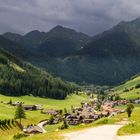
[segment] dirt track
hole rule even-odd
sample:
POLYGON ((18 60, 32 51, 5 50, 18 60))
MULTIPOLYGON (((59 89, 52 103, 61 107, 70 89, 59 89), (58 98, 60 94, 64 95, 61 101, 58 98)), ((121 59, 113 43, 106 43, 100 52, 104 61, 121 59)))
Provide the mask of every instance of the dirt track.
POLYGON ((70 133, 63 135, 65 136, 65 140, 140 140, 140 135, 129 136, 125 137, 117 137, 116 132, 117 134, 117 130, 121 127, 123 126, 121 125, 105 125, 103 126, 92 128, 87 129, 80 131, 70 133))

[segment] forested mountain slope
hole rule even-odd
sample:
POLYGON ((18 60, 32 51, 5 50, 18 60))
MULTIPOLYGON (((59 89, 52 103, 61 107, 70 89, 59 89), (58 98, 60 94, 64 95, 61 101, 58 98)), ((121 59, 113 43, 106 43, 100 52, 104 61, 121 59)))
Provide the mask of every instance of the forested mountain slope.
POLYGON ((71 29, 65 28, 61 26, 57 26, 51 30, 47 33, 36 31, 30 32, 23 37, 33 42, 34 40, 36 45, 27 46, 19 41, 21 37, 20 35, 10 35, 10 37, 6 34, 3 36, 15 42, 21 46, 25 48, 25 52, 20 50, 19 49, 19 53, 14 53, 13 49, 12 51, 15 55, 20 57, 23 59, 27 60, 33 64, 45 68, 49 72, 54 75, 59 76, 67 80, 72 81, 79 83, 84 83, 82 82, 91 83, 102 85, 115 85, 120 83, 128 79, 134 75, 140 72, 140 18, 135 19, 135 20, 127 22, 121 22, 112 28, 94 37, 90 37, 82 33, 79 33, 71 29), (26 57, 22 56, 26 54, 26 57))
POLYGON ((4 94, 5 95, 18 96, 25 95, 29 95, 31 94, 35 96, 46 97, 59 99, 63 99, 69 94, 73 92, 74 86, 71 84, 58 78, 55 78, 46 72, 31 65, 18 59, 14 56, 2 49, 0 49, 0 93, 4 94))

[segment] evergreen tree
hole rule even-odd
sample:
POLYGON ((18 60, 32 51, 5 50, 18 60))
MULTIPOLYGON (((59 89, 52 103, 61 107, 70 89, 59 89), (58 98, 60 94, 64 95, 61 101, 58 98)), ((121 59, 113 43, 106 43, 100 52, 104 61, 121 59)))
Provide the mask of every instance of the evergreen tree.
POLYGON ((126 111, 128 115, 128 117, 131 117, 132 112, 134 108, 134 105, 130 103, 128 104, 127 105, 126 111))
POLYGON ((9 104, 12 105, 12 100, 10 98, 9 104))
POLYGON ((21 123, 21 119, 26 119, 26 116, 25 111, 22 105, 23 104, 19 104, 19 105, 16 110, 15 115, 15 119, 19 119, 19 124, 22 125, 21 123))
POLYGON ((67 129, 69 126, 65 118, 63 121, 62 127, 61 125, 61 129, 67 129))
POLYGON ((64 113, 67 114, 67 110, 68 109, 64 108, 64 113))
POLYGON ((67 129, 69 127, 67 122, 65 118, 63 122, 64 129, 67 129))
POLYGON ((52 114, 49 120, 49 123, 52 124, 53 124, 54 118, 52 114))

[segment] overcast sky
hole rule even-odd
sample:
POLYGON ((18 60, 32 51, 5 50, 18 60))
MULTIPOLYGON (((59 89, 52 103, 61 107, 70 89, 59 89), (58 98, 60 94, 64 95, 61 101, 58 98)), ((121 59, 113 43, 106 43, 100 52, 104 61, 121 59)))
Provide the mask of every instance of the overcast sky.
POLYGON ((23 34, 28 32, 32 30, 49 31, 52 28, 57 25, 61 25, 72 28, 90 35, 94 35, 108 29, 119 22, 123 20, 127 21, 130 20, 140 17, 140 0, 0 0, 0 33, 8 32, 8 31, 12 32, 21 33, 23 34))

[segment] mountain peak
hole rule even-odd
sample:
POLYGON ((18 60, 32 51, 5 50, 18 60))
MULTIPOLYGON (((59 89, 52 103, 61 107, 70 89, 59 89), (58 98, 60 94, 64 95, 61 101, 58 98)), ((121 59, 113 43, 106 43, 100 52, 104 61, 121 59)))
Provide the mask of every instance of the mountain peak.
POLYGON ((137 18, 134 20, 129 23, 131 23, 140 24, 140 17, 138 18, 137 18))
POLYGON ((17 37, 22 37, 22 35, 15 33, 7 32, 3 34, 3 36, 10 37, 12 36, 17 37))
POLYGON ((61 25, 57 25, 53 28, 56 29, 63 29, 66 28, 61 25))
POLYGON ((37 41, 42 42, 42 38, 44 41, 45 36, 46 38, 46 33, 45 32, 41 32, 37 30, 34 30, 24 35, 25 38, 33 42, 39 42, 37 41))
POLYGON ((59 25, 56 26, 49 31, 52 32, 65 32, 72 33, 77 32, 73 29, 72 29, 59 25))
POLYGON ((31 31, 24 35, 24 36, 28 36, 40 34, 41 32, 37 30, 32 30, 34 31, 31 31))
POLYGON ((15 33, 7 32, 2 35, 2 36, 8 39, 9 40, 17 42, 18 42, 24 37, 22 35, 15 33))

